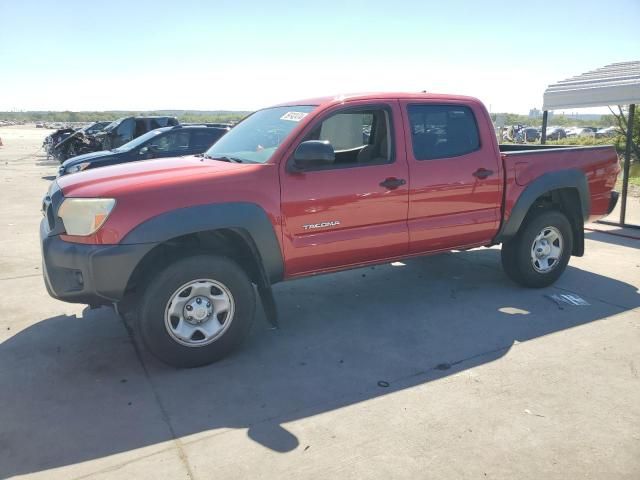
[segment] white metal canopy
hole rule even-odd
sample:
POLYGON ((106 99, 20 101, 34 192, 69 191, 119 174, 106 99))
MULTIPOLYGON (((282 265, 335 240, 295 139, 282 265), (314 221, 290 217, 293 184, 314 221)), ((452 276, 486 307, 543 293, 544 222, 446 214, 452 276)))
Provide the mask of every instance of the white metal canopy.
POLYGON ((640 104, 640 61, 631 61, 611 64, 556 83, 551 85, 545 90, 543 98, 543 110, 549 110, 616 105, 640 104))

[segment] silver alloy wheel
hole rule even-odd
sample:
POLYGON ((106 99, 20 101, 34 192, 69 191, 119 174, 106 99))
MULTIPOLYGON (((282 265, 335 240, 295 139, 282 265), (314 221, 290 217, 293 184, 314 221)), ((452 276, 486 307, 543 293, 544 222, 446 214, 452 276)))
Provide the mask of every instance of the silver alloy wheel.
POLYGON ((554 269, 559 264, 563 249, 563 238, 561 232, 555 227, 549 226, 542 229, 533 242, 531 249, 531 261, 534 269, 540 273, 547 273, 554 269))
POLYGON ((201 347, 211 343, 223 335, 229 327, 233 319, 235 304, 232 294, 226 286, 219 282, 211 279, 200 279, 190 281, 177 289, 171 296, 165 309, 165 326, 169 334, 176 342, 188 347, 201 347))

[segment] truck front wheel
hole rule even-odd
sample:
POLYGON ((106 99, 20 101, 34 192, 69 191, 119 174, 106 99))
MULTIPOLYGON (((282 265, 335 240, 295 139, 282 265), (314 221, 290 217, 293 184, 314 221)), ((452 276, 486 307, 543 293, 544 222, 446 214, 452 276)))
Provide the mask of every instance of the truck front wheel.
POLYGON ((531 215, 514 238, 502 244, 501 256, 503 268, 509 277, 515 282, 527 287, 540 288, 551 285, 559 278, 566 268, 573 248, 573 236, 571 226, 568 219, 562 212, 554 210, 542 210, 531 215))
POLYGON ((163 362, 176 367, 198 367, 217 361, 239 346, 248 334, 255 312, 255 294, 252 284, 244 271, 232 260, 223 257, 200 255, 178 260, 172 263, 152 279, 141 300, 137 326, 139 335, 148 349, 163 362))

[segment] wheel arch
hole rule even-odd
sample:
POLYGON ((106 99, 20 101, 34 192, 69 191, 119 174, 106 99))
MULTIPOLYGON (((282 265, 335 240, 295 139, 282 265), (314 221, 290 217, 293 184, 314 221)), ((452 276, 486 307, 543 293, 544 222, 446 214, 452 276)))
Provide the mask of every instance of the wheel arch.
POLYGON ((185 241, 196 239, 203 245, 209 249, 237 241, 237 248, 243 248, 251 254, 256 263, 262 270, 269 284, 283 280, 284 268, 281 250, 271 221, 265 211, 254 203, 232 202, 220 204, 208 204, 182 208, 161 214, 142 223, 126 235, 121 243, 126 244, 153 243, 158 245, 148 255, 152 254, 159 246, 170 247, 175 244, 184 245, 185 241))
POLYGON ((271 284, 281 281, 284 275, 284 266, 280 249, 273 225, 265 211, 257 205, 250 203, 226 203, 201 205, 179 209, 156 216, 141 224, 126 235, 121 244, 154 244, 153 248, 140 260, 129 277, 121 306, 122 310, 128 310, 130 305, 134 305, 139 293, 144 287, 144 280, 171 262, 183 257, 195 254, 210 253, 229 257, 238 263, 247 273, 251 281, 257 285, 269 320, 275 323, 276 314, 275 303, 272 297, 271 284))
POLYGON ((572 255, 579 256, 584 255, 584 222, 588 219, 590 212, 590 194, 586 177, 582 171, 575 169, 568 169, 544 174, 529 184, 523 191, 513 207, 508 221, 504 222, 493 243, 502 243, 516 236, 521 227, 526 221, 527 217, 540 208, 555 209, 564 213, 571 223, 574 240, 572 255))

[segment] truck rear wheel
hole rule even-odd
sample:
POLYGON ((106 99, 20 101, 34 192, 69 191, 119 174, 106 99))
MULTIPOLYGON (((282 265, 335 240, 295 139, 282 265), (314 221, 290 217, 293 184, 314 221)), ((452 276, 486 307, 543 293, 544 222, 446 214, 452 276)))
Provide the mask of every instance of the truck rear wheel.
POLYGON ((527 287, 540 288, 553 284, 562 274, 566 268, 573 248, 573 233, 568 219, 562 212, 554 210, 541 210, 528 218, 516 236, 502 245, 501 255, 503 268, 508 276, 515 282, 527 287))
POLYGON ((205 255, 199 255, 178 260, 168 266, 153 279, 143 295, 140 306, 137 330, 147 348, 163 362, 176 367, 198 367, 214 362, 224 357, 240 345, 249 332, 255 312, 255 292, 247 275, 237 264, 227 258, 205 255))

